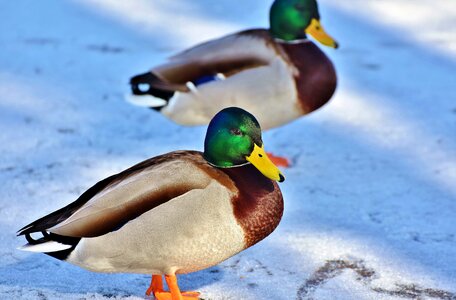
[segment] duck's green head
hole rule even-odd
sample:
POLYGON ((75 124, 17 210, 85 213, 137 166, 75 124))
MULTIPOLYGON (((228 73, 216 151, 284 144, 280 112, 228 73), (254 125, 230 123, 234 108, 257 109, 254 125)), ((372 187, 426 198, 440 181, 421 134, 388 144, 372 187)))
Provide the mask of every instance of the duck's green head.
POLYGON ((297 40, 306 38, 306 34, 309 34, 322 44, 334 48, 338 48, 338 43, 330 36, 326 33, 320 23, 320 17, 316 0, 276 0, 272 5, 270 12, 270 31, 274 37, 282 40, 289 41, 297 40))
POLYGON ((261 129, 259 123, 253 115, 243 109, 235 107, 230 107, 222 110, 214 116, 209 125, 206 135, 204 147, 204 158, 211 164, 217 167, 224 168, 240 166, 251 163, 265 176, 269 178, 280 182, 284 181, 284 177, 281 172, 270 160, 265 152, 261 136, 261 129))

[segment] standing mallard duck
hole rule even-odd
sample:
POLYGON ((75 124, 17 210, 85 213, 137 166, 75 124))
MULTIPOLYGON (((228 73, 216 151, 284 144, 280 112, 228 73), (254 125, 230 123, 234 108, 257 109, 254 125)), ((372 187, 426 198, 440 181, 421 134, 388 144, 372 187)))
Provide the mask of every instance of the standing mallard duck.
POLYGON ((74 202, 22 228, 17 234, 26 236, 28 243, 20 249, 41 252, 92 271, 101 272, 125 272, 153 274, 151 284, 146 293, 162 300, 198 299, 198 292, 179 292, 175 274, 194 272, 213 266, 260 241, 272 232, 280 221, 283 210, 283 198, 276 181, 282 182, 284 178, 279 170, 268 158, 263 148, 260 125, 251 114, 239 108, 230 107, 221 111, 210 122, 206 135, 204 153, 193 151, 177 151, 152 158, 99 182, 85 192, 74 202), (165 275, 170 292, 164 292, 161 275, 165 275), (30 236, 35 232, 42 232, 43 237, 36 240, 30 236))
POLYGON ((327 57, 314 43, 307 39, 308 33, 324 45, 337 48, 337 44, 322 28, 316 0, 275 0, 270 11, 270 29, 255 29, 243 31, 198 45, 170 58, 168 62, 153 68, 150 72, 133 77, 130 82, 133 94, 128 99, 135 104, 154 108, 177 123, 184 125, 198 125, 207 124, 215 113, 225 107, 238 106, 247 110, 257 117, 264 130, 282 125, 317 109, 329 101, 336 88, 336 74, 332 63, 327 57))

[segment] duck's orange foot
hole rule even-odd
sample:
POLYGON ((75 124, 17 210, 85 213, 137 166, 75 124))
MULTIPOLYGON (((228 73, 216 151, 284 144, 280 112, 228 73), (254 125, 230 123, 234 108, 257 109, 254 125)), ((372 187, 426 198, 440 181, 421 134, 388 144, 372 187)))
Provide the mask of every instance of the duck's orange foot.
POLYGON ((273 154, 269 152, 267 152, 267 154, 270 159, 276 166, 281 167, 287 168, 291 166, 291 165, 290 161, 286 158, 284 157, 276 156, 273 154))
POLYGON ((156 300, 197 300, 201 299, 199 297, 200 293, 198 292, 182 292, 180 297, 177 296, 173 298, 173 296, 171 292, 167 292, 164 291, 160 292, 155 292, 154 295, 156 300))
POLYGON ((179 288, 177 284, 177 280, 175 275, 165 275, 166 281, 171 292, 164 291, 162 277, 159 275, 153 275, 150 286, 146 292, 146 296, 154 295, 155 299, 160 300, 199 300, 200 293, 191 291, 184 292, 180 292, 179 288))
POLYGON ((149 287, 146 292, 146 295, 149 296, 153 293, 154 294, 157 292, 163 292, 164 289, 163 285, 163 281, 161 275, 152 275, 152 279, 149 287))

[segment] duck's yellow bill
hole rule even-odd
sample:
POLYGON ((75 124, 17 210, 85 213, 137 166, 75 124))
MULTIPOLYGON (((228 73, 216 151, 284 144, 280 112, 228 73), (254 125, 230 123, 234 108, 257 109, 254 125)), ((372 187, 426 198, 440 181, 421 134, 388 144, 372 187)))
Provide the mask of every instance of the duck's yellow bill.
POLYGON ((311 21, 310 25, 306 28, 305 33, 310 35, 322 44, 328 46, 328 47, 337 48, 339 47, 338 43, 329 35, 325 32, 318 19, 313 18, 311 21))
POLYGON ((273 164, 269 158, 264 150, 264 144, 261 148, 254 143, 254 148, 250 156, 246 157, 247 161, 251 163, 265 176, 270 179, 282 182, 286 179, 285 178, 277 166, 273 164))

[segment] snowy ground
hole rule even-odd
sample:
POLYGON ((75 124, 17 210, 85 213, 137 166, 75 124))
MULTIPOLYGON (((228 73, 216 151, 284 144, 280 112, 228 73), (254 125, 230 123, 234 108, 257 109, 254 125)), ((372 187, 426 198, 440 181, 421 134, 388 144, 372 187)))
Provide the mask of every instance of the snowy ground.
MULTIPOLYGON (((281 184, 286 204, 284 217, 278 229, 263 242, 214 268, 179 278, 184 289, 200 290, 206 299, 456 299, 456 6, 453 0, 354 0, 350 1, 320 0, 324 26, 341 44, 339 51, 325 50, 335 63, 340 80, 337 92, 331 103, 319 111, 286 126, 265 133, 264 140, 270 151, 293 157, 295 166, 284 171, 288 180, 281 184)), ((27 223, 72 201, 95 182, 146 158, 177 149, 202 149, 205 127, 187 128, 179 127, 156 113, 129 105, 122 100, 129 76, 143 71, 175 52, 203 40, 244 28, 266 26, 270 1, 200 0, 116 1, 112 0, 52 1, 0 1, 0 180, 5 184, 0 193, 0 299, 142 299, 149 282, 149 276, 129 274, 95 274, 42 255, 25 253, 14 249, 24 242, 14 232, 27 223)))

